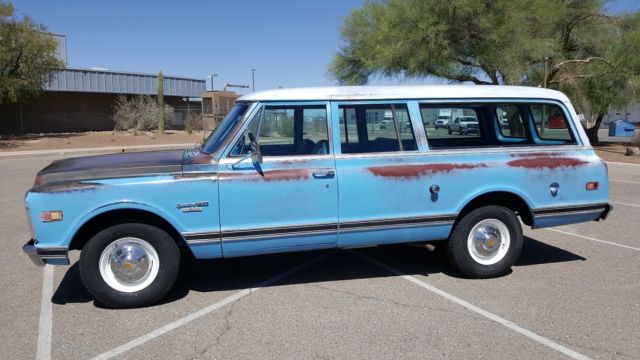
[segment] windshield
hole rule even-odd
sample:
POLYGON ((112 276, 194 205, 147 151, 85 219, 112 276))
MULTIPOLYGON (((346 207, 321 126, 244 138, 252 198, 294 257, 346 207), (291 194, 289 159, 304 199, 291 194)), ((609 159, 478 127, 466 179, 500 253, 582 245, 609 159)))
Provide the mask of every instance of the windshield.
POLYGON ((201 147, 203 152, 207 153, 211 153, 219 147, 245 113, 249 107, 249 103, 236 103, 229 113, 203 142, 201 147))

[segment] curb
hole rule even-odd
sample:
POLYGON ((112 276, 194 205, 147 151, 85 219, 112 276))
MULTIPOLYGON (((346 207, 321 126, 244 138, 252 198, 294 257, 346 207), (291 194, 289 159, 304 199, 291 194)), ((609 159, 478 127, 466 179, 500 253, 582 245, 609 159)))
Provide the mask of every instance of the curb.
POLYGON ((18 151, 0 152, 0 159, 20 157, 45 156, 63 155, 68 154, 81 153, 102 152, 113 151, 134 150, 169 149, 182 148, 186 149, 192 147, 194 143, 184 143, 182 144, 164 144, 142 145, 118 146, 105 147, 60 149, 24 151, 18 151))
POLYGON ((611 162, 607 161, 606 163, 610 165, 623 166, 636 167, 640 167, 640 164, 635 163, 617 162, 611 162))

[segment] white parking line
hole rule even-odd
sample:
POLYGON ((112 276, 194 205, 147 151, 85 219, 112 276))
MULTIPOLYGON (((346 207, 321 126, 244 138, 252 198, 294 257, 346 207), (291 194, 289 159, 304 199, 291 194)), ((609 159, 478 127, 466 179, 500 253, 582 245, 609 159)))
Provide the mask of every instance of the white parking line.
POLYGON ((640 205, 636 204, 627 203, 623 202, 613 201, 610 200, 609 202, 615 204, 629 206, 636 207, 640 207, 640 205))
POLYGON ((625 180, 613 179, 609 179, 610 181, 615 182, 626 183, 640 185, 640 182, 629 181, 625 180))
POLYGON ((238 300, 244 297, 293 274, 298 271, 315 263, 332 253, 328 252, 304 263, 283 272, 258 284, 254 288, 245 289, 223 299, 191 314, 168 324, 115 348, 105 352, 93 358, 94 360, 99 359, 109 359, 141 345, 162 335, 186 324, 212 312, 238 300))
POLYGON ((43 280, 40 315, 37 349, 37 354, 36 359, 41 360, 46 360, 51 359, 52 323, 52 306, 51 299, 53 291, 53 281, 54 267, 50 265, 45 265, 43 272, 43 280))
POLYGON ((512 322, 480 308, 453 295, 420 280, 410 275, 405 274, 398 270, 360 253, 354 251, 353 253, 370 262, 417 285, 468 309, 495 322, 519 333, 539 343, 549 347, 566 355, 574 359, 581 360, 589 360, 590 358, 573 350, 542 336, 524 328, 512 322))
POLYGON ((577 237, 588 240, 616 246, 632 250, 640 251, 640 248, 630 246, 612 242, 607 241, 582 235, 570 232, 549 228, 544 228, 543 230, 553 231, 556 232, 560 233, 577 237))

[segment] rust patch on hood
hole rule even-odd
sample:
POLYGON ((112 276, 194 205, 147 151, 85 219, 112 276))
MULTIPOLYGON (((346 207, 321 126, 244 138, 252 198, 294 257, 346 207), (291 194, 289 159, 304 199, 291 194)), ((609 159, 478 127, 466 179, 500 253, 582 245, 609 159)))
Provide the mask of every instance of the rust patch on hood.
POLYGON ((555 156, 551 156, 547 154, 543 156, 536 156, 526 157, 521 159, 509 161, 506 165, 513 167, 519 167, 533 169, 554 169, 566 167, 574 168, 588 164, 588 161, 582 160, 578 158, 555 156))
POLYGON ((487 164, 461 163, 457 164, 453 163, 442 163, 438 164, 401 165, 370 167, 366 169, 376 176, 403 179, 413 179, 425 176, 429 176, 438 173, 448 173, 452 171, 463 170, 468 170, 480 168, 486 168, 487 164))
POLYGON ((300 181, 310 179, 310 171, 306 169, 279 169, 277 170, 272 170, 264 171, 264 176, 263 176, 256 172, 230 173, 219 173, 219 180, 231 180, 252 181, 259 182, 266 181, 264 182, 281 181, 300 181))

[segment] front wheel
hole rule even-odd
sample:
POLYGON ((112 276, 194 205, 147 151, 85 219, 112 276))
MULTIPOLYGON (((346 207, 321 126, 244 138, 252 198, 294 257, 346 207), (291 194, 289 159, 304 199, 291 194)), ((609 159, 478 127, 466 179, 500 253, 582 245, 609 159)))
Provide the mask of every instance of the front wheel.
POLYGON ((523 238, 521 226, 515 213, 510 209, 500 206, 486 206, 472 211, 461 219, 456 225, 449 239, 448 248, 448 255, 455 268, 471 278, 487 278, 499 276, 505 274, 518 259, 522 250, 523 238))
POLYGON ((129 223, 112 226, 101 231, 91 238, 82 250, 80 260, 80 273, 82 281, 89 292, 100 302, 108 306, 116 308, 124 308, 144 306, 152 304, 162 298, 172 286, 178 274, 180 261, 180 252, 173 238, 163 230, 151 225, 135 223, 129 223))

